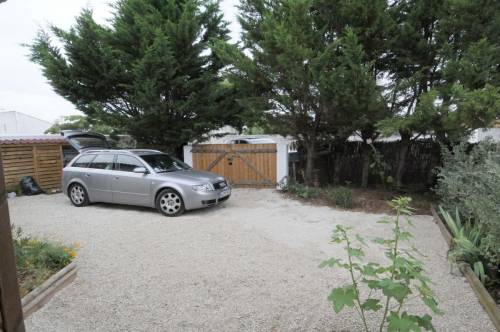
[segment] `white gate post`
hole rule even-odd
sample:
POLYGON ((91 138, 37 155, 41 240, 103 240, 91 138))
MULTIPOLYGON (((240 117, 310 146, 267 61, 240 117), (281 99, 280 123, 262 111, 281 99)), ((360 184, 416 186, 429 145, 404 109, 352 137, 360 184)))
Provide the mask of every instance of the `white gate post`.
POLYGON ((193 160, 192 149, 192 145, 187 145, 183 147, 183 154, 184 162, 190 166, 193 167, 193 160))
MULTIPOLYGON (((282 181, 287 181, 288 179, 289 169, 288 164, 289 166, 288 144, 280 143, 278 143, 277 146, 277 164, 276 162, 277 167, 276 171, 277 179, 278 184, 282 181)), ((276 189, 280 189, 279 184, 276 189)))

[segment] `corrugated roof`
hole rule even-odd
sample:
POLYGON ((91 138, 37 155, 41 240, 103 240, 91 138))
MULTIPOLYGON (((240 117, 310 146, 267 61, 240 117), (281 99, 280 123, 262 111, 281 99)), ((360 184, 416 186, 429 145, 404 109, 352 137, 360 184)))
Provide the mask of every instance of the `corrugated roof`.
POLYGON ((29 144, 61 144, 65 142, 65 138, 59 135, 0 135, 0 145, 29 144))

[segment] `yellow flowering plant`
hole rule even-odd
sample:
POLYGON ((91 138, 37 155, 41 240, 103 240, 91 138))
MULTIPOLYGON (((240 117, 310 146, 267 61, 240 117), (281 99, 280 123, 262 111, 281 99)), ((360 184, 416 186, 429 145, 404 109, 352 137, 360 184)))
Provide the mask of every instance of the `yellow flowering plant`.
POLYGON ((71 246, 66 246, 53 242, 29 236, 24 235, 19 227, 12 227, 13 231, 13 241, 21 293, 22 296, 36 287, 55 273, 73 261, 77 255, 77 250, 80 246, 79 242, 71 246))

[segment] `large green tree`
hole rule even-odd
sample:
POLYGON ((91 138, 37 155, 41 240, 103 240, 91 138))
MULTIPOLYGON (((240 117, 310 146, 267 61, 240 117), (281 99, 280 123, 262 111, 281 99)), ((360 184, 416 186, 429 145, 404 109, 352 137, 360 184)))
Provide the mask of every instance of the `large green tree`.
MULTIPOLYGON (((336 129, 335 134, 327 138, 336 147, 344 144, 349 137, 356 135, 362 140, 361 149, 362 156, 361 171, 361 183, 362 187, 367 187, 371 160, 372 149, 370 145, 378 136, 375 126, 376 122, 387 116, 388 112, 381 88, 377 82, 375 65, 373 61, 368 61, 365 49, 353 29, 343 30, 344 36, 338 42, 339 47, 336 55, 335 68, 334 74, 326 77, 324 83, 326 92, 334 106, 333 111, 326 114, 327 125, 336 129)), ((334 170, 334 179, 338 174, 338 162, 334 170)))
POLYGON ((443 1, 421 0, 397 0, 390 5, 389 12, 395 24, 388 39, 387 55, 385 57, 387 79, 386 92, 389 97, 392 116, 379 123, 380 129, 388 134, 399 133, 401 137, 399 160, 395 176, 395 185, 401 188, 408 150, 414 139, 422 135, 434 135, 441 142, 448 143, 467 136, 472 130, 489 125, 499 114, 500 91, 498 85, 500 54, 498 50, 498 30, 500 21, 498 0, 447 0, 443 1))
MULTIPOLYGON (((346 115, 350 124, 346 129, 360 137, 362 141, 361 150, 362 155, 361 174, 361 185, 365 188, 368 184, 369 169, 373 147, 369 145, 379 137, 379 133, 376 127, 376 123, 390 115, 386 102, 382 97, 382 83, 385 73, 387 48, 388 39, 393 28, 394 22, 389 12, 387 0, 315 0, 314 4, 319 16, 331 35, 336 36, 343 36, 347 31, 356 36, 359 51, 348 55, 348 59, 343 63, 348 63, 350 59, 349 71, 345 74, 350 78, 346 80, 347 86, 340 87, 344 93, 344 97, 340 103, 347 108, 346 115)), ((338 146, 344 144, 345 140, 335 140, 338 146)), ((339 85, 333 81, 331 85, 339 85)))
POLYGON ((314 158, 320 141, 348 137, 353 131, 353 117, 348 115, 360 109, 371 109, 380 97, 370 73, 371 65, 366 63, 363 49, 355 33, 348 29, 339 33, 333 30, 322 9, 314 0, 243 0, 240 7, 240 22, 243 28, 242 39, 243 49, 223 43, 218 44, 218 53, 225 57, 230 65, 227 70, 229 79, 237 86, 242 93, 239 103, 243 107, 255 112, 263 111, 265 121, 275 132, 291 135, 301 141, 306 157, 305 177, 307 182, 313 181, 314 158), (360 99, 353 100, 352 95, 360 96, 360 99))
POLYGON ((228 30, 216 1, 186 0, 120 0, 114 6, 114 14, 108 25, 100 25, 93 20, 91 11, 85 9, 76 20, 75 25, 68 31, 52 26, 48 32, 42 30, 31 46, 31 59, 42 66, 44 74, 56 92, 71 102, 81 111, 91 118, 97 118, 110 125, 115 125, 125 130, 145 146, 153 146, 171 150, 177 149, 187 142, 201 137, 209 131, 225 124, 241 124, 240 107, 234 103, 236 93, 232 85, 223 79, 219 73, 222 65, 215 53, 211 51, 210 44, 217 40, 227 42, 228 30), (52 42, 51 37, 55 37, 59 43, 52 42))

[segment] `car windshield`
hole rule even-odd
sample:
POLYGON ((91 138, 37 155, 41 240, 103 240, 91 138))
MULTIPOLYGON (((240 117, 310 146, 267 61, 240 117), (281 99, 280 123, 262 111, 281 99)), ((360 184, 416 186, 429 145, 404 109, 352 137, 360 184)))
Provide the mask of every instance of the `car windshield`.
POLYGON ((155 172, 159 173, 176 171, 181 170, 187 170, 191 168, 191 167, 178 159, 169 155, 165 154, 150 154, 146 155, 142 155, 141 158, 152 167, 155 172))

